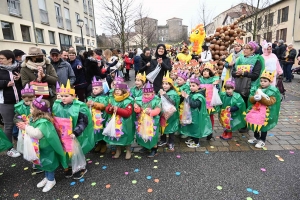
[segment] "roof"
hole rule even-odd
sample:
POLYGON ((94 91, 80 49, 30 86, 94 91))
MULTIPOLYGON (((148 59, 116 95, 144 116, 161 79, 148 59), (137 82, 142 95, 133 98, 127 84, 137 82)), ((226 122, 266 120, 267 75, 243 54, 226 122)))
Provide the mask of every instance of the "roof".
POLYGON ((223 26, 227 20, 228 17, 231 17, 233 19, 238 18, 244 14, 241 12, 230 12, 229 14, 228 12, 222 23, 223 26))
POLYGON ((167 21, 172 20, 179 20, 177 19, 181 20, 183 19, 174 17, 172 18, 167 20, 167 21))
MULTIPOLYGON (((231 7, 228 9, 219 14, 215 17, 214 18, 214 19, 218 16, 224 13, 225 13, 235 7, 239 6, 239 5, 243 6, 241 5, 248 5, 244 3, 240 3, 236 5, 231 7)), ((248 6, 250 6, 249 4, 248 6)), ((237 8, 235 8, 235 9, 236 9, 237 8)))

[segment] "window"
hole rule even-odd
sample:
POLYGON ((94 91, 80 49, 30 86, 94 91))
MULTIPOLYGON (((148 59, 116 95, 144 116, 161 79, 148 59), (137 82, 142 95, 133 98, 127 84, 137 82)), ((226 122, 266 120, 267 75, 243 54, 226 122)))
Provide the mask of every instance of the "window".
POLYGON ((14 15, 21 16, 20 3, 20 1, 18 0, 7 0, 8 8, 10 14, 14 15))
POLYGON ((20 24, 21 30, 23 41, 30 42, 31 42, 30 33, 29 28, 30 30, 30 27, 22 25, 21 26, 20 24))
POLYGON ((2 30, 3 34, 3 38, 7 40, 14 40, 13 30, 12 27, 12 23, 1 21, 2 30))
POLYGON ((64 8, 65 19, 66 23, 66 29, 68 30, 72 30, 70 17, 69 10, 68 8, 64 8))
POLYGON ((80 20, 80 15, 79 14, 75 12, 76 24, 79 25, 78 20, 79 18, 80 20))
POLYGON ((46 10, 46 5, 45 0, 38 0, 39 9, 44 10, 46 11, 47 9, 46 10))
POLYGON ((286 41, 287 32, 287 28, 283 29, 281 29, 276 31, 276 39, 277 41, 280 40, 286 41))
POLYGON ((36 28, 36 32, 38 43, 44 43, 43 30, 43 29, 36 28))
POLYGON ((261 40, 261 36, 259 35, 256 36, 256 40, 259 44, 261 40))
POLYGON ((257 29, 261 29, 262 22, 260 17, 259 19, 258 17, 257 22, 257 29))
POLYGON ((54 32, 50 31, 49 32, 49 38, 50 44, 55 44, 55 36, 54 32))
POLYGON ((282 15, 281 22, 285 22, 288 21, 289 7, 288 6, 282 9, 282 15))
POLYGON ((41 23, 48 24, 49 24, 48 15, 48 13, 46 7, 45 0, 38 0, 39 9, 40 13, 41 23))
POLYGON ((93 21, 91 20, 89 20, 89 27, 92 28, 93 28, 93 21))
POLYGON ((268 33, 264 33, 264 38, 267 42, 271 42, 272 40, 272 32, 266 32, 268 33))
POLYGON ((281 10, 278 10, 277 19, 277 24, 281 23, 280 22, 281 16, 281 10))
POLYGON ((63 25, 63 21, 60 5, 59 4, 55 4, 55 9, 56 15, 57 25, 59 28, 63 28, 64 26, 63 25))
POLYGON ((268 26, 273 26, 274 17, 274 13, 270 13, 268 16, 268 26))
POLYGON ((180 20, 179 22, 179 26, 183 25, 182 24, 180 20))
POLYGON ((72 45, 71 36, 70 35, 62 34, 60 32, 59 36, 60 34, 60 41, 61 45, 65 45, 70 46, 72 45))
POLYGON ((264 18, 264 27, 267 28, 268 26, 268 15, 265 15, 264 18))
POLYGON ((252 36, 246 38, 246 43, 248 43, 252 40, 251 37, 252 36))
POLYGON ((246 24, 246 31, 251 32, 252 30, 252 21, 251 21, 247 23, 246 24))

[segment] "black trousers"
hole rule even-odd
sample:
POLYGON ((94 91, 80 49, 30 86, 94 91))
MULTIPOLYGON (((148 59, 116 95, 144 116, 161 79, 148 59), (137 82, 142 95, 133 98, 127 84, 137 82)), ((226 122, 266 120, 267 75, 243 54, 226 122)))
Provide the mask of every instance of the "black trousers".
MULTIPOLYGON (((167 135, 169 135, 169 139, 168 142, 170 144, 174 144, 175 136, 175 135, 176 134, 172 133, 167 135)), ((167 141, 166 134, 164 134, 161 136, 161 140, 165 142, 167 141)))
POLYGON ((129 78, 129 73, 130 69, 126 69, 125 79, 128 80, 129 80, 130 76, 129 78))
POLYGON ((261 141, 265 142, 267 134, 267 132, 261 132, 261 135, 259 132, 255 131, 254 133, 254 137, 258 140, 263 140, 261 141))
POLYGON ((198 144, 199 142, 199 138, 197 138, 191 137, 191 139, 195 142, 193 143, 198 144))

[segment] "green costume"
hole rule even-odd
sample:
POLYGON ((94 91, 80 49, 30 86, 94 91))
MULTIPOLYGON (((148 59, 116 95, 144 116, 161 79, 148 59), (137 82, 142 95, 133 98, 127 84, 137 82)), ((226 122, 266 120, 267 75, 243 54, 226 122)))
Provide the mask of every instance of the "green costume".
MULTIPOLYGON (((260 130, 260 131, 265 132, 269 131, 270 130, 276 126, 278 121, 280 108, 281 102, 281 98, 279 90, 274 86, 270 85, 270 86, 264 89, 261 88, 260 87, 252 88, 250 92, 250 96, 254 96, 258 88, 259 89, 260 88, 264 93, 270 97, 275 97, 276 101, 273 105, 269 106, 268 107, 267 115, 265 116, 267 124, 262 126, 260 130)), ((247 113, 252 109, 255 104, 251 104, 250 102, 249 106, 250 105, 248 109, 247 108, 247 113)), ((255 130, 254 126, 250 126, 250 129, 254 131, 256 131, 255 130)))
POLYGON ((13 147, 13 145, 8 139, 4 132, 3 133, 2 129, 0 129, 0 152, 7 150, 13 147))
POLYGON ((179 109, 180 98, 176 91, 174 90, 169 90, 166 94, 168 95, 170 99, 172 99, 175 103, 175 105, 174 105, 177 110, 178 111, 174 112, 172 116, 168 119, 166 123, 166 127, 164 129, 163 134, 171 134, 178 131, 179 125, 179 114, 178 107, 179 109))
MULTIPOLYGON (((116 115, 116 126, 115 128, 119 130, 116 134, 117 136, 118 134, 118 139, 109 137, 110 136, 104 136, 104 141, 111 145, 116 145, 125 146, 129 145, 133 142, 134 138, 135 127, 134 126, 134 118, 133 105, 133 101, 132 97, 127 97, 127 98, 119 102, 112 98, 110 103, 112 106, 116 106, 120 108, 126 108, 130 103, 132 106, 132 114, 127 118, 122 117, 118 115, 116 115)), ((111 119, 112 115, 108 114, 107 124, 110 120, 111 119)))
POLYGON ((211 134, 212 132, 212 128, 211 121, 207 112, 206 105, 206 101, 204 96, 199 93, 190 93, 190 98, 195 101, 198 100, 201 102, 200 108, 191 108, 192 122, 191 124, 183 125, 181 125, 181 129, 180 132, 181 134, 196 138, 200 138, 205 137, 211 134))
POLYGON ((184 83, 184 84, 180 86, 176 85, 174 86, 178 88, 180 92, 182 91, 186 91, 184 92, 189 93, 190 91, 189 83, 184 83))
POLYGON ((78 140, 80 144, 84 154, 88 153, 94 146, 95 145, 94 134, 92 119, 91 114, 88 107, 87 107, 85 103, 82 102, 77 100, 72 100, 74 101, 70 104, 64 105, 61 104, 61 100, 58 100, 54 102, 54 104, 52 110, 54 117, 68 118, 72 117, 72 125, 73 131, 75 127, 76 127, 79 114, 80 112, 88 117, 88 122, 90 122, 79 137, 77 137, 78 140))
MULTIPOLYGON (((160 135, 160 115, 158 115, 153 117, 154 123, 153 122, 153 127, 150 127, 154 130, 154 134, 151 140, 145 141, 142 138, 139 134, 137 128, 136 135, 137 133, 136 139, 138 144, 148 149, 150 149, 157 145, 160 135)), ((154 97, 151 101, 147 103, 143 103, 142 100, 142 96, 136 98, 135 103, 140 107, 141 107, 142 112, 147 108, 154 109, 158 107, 159 108, 161 108, 161 101, 159 97, 157 96, 154 97)), ((141 112, 139 115, 138 113, 137 119, 138 123, 142 123, 141 118, 143 114, 141 112)))
MULTIPOLYGON (((200 78, 199 76, 200 84, 200 88, 202 84, 212 84, 216 81, 218 81, 220 77, 219 76, 215 76, 207 78, 204 78, 202 75, 200 78)), ((210 115, 212 115, 216 113, 219 113, 219 106, 210 107, 212 108, 210 110, 208 106, 207 107, 209 114, 210 115)), ((208 100, 208 97, 207 92, 205 96, 206 100, 208 100)), ((212 98, 211 96, 210 98, 212 98)))
POLYGON ((140 90, 139 88, 135 86, 136 87, 132 87, 130 90, 131 97, 134 99, 137 97, 142 96, 143 93, 141 88, 140 90))
POLYGON ((251 65, 250 69, 252 72, 253 67, 254 67, 256 62, 258 61, 260 62, 262 67, 261 68, 260 74, 257 80, 251 82, 251 88, 260 85, 260 78, 262 73, 265 69, 265 65, 264 58, 260 55, 257 54, 252 56, 246 57, 245 56, 241 54, 238 58, 234 66, 237 71, 237 65, 251 65))
MULTIPOLYGON (((239 108, 236 112, 231 112, 230 126, 231 127, 230 131, 235 131, 239 129, 243 128, 247 125, 246 124, 243 113, 246 111, 246 107, 243 99, 240 94, 239 94, 235 92, 234 91, 232 96, 229 96, 225 93, 227 92, 221 92, 220 95, 221 100, 223 103, 220 107, 221 111, 222 111, 228 107, 232 107, 235 106, 239 108)), ((220 118, 220 113, 219 116, 220 118)))
POLYGON ((15 113, 21 116, 23 118, 19 119, 24 121, 24 117, 29 118, 27 117, 31 114, 30 111, 30 106, 25 104, 23 100, 14 105, 15 111, 15 113))
POLYGON ((38 168, 42 170, 52 172, 61 164, 63 168, 67 168, 68 167, 66 158, 66 154, 63 149, 62 145, 54 126, 51 122, 46 119, 42 118, 39 119, 35 121, 30 121, 30 125, 34 127, 35 128, 37 128, 42 132, 43 136, 39 141, 40 161, 41 165, 34 165, 38 168))
MULTIPOLYGON (((92 119, 94 123, 94 136, 95 142, 97 142, 103 140, 104 136, 102 134, 107 118, 107 114, 104 109, 103 111, 102 111, 91 108, 92 114, 92 119)), ((108 104, 108 96, 101 94, 98 95, 93 97, 94 96, 91 96, 87 98, 87 101, 91 101, 90 100, 94 102, 104 104, 105 108, 108 104)))

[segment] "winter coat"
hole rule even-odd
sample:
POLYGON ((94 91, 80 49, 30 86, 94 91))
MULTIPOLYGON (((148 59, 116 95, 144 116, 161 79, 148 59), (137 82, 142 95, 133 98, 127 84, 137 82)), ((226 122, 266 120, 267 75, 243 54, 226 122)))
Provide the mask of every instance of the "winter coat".
POLYGON ((284 44, 280 44, 282 45, 279 45, 277 49, 277 53, 276 54, 279 60, 284 60, 283 54, 286 50, 286 45, 284 44))
POLYGON ((52 64, 55 70, 58 77, 58 81, 59 83, 64 85, 64 87, 67 83, 68 78, 70 80, 70 84, 73 85, 76 80, 76 78, 71 66, 68 62, 61 59, 60 60, 58 63, 54 63, 51 59, 51 64, 52 64))
MULTIPOLYGON (((85 60, 85 65, 84 63, 86 70, 86 80, 88 84, 91 84, 92 79, 95 75, 97 79, 102 78, 103 74, 101 74, 100 67, 98 67, 98 63, 97 60, 92 59, 88 58, 86 59, 85 60)), ((107 75, 103 76, 106 77, 106 76, 107 75)))
POLYGON ((76 79, 76 80, 73 85, 75 86, 73 87, 79 88, 83 88, 87 87, 87 84, 85 76, 85 69, 82 64, 80 60, 76 58, 75 60, 71 61, 69 61, 70 64, 74 72, 76 79), (81 69, 77 69, 77 67, 78 65, 83 67, 81 69))
POLYGON ((289 53, 287 57, 288 58, 285 58, 287 51, 287 50, 284 51, 282 55, 283 59, 288 63, 294 63, 296 55, 297 55, 297 53, 295 49, 291 49, 288 53, 289 53))
POLYGON ((135 71, 139 71, 141 67, 141 57, 139 56, 135 56, 133 60, 134 60, 134 69, 135 71))
POLYGON ((147 68, 150 68, 145 65, 149 62, 150 64, 151 60, 151 56, 145 56, 143 53, 140 55, 141 59, 141 66, 139 70, 141 72, 147 71, 147 68))
POLYGON ((126 65, 127 66, 125 66, 127 70, 130 70, 131 68, 132 63, 133 65, 133 60, 131 59, 127 56, 125 56, 124 61, 126 65))

